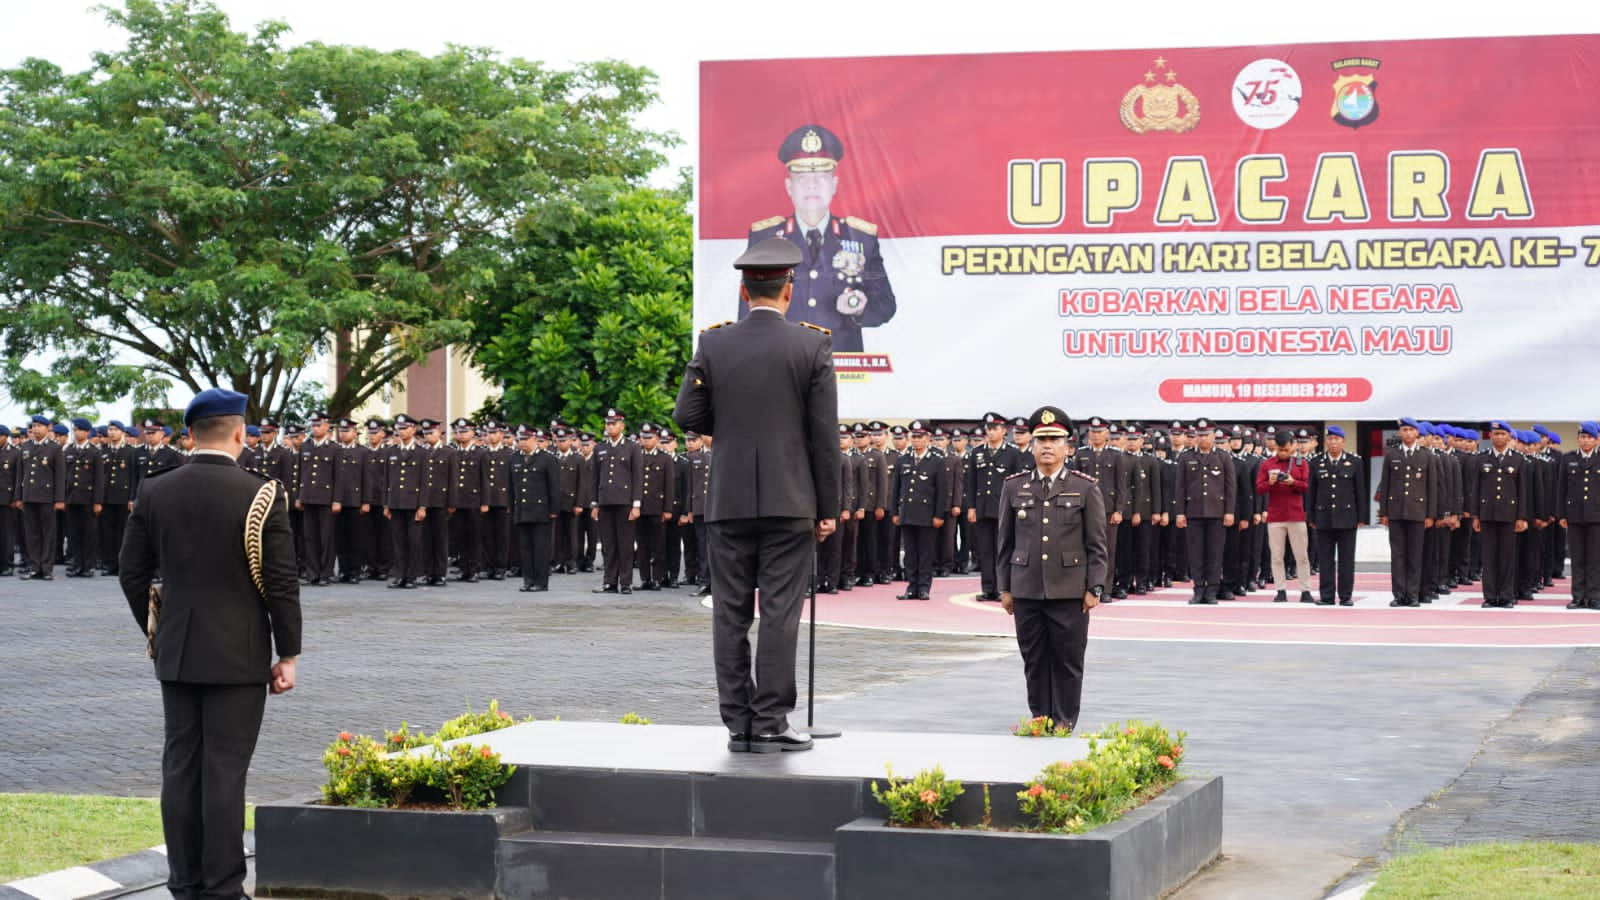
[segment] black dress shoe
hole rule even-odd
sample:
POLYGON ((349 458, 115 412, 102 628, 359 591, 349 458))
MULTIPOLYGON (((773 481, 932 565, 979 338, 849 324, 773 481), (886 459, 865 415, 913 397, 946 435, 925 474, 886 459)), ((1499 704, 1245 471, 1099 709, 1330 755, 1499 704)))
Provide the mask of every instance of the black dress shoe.
POLYGON ((544 592, 548 590, 548 588, 544 586, 526 584, 520 587, 520 592, 544 592))
POLYGON ((1328 606, 1335 605, 1336 601, 1333 599, 1322 599, 1320 598, 1315 601, 1316 605, 1323 606, 1328 606))
POLYGON ((1566 604, 1565 608, 1570 610, 1585 609, 1589 607, 1586 602, 1575 599, 1566 604))
POLYGON ((1113 599, 1126 599, 1128 595, 1124 589, 1119 587, 1110 594, 1113 599))
POLYGON ((1230 589, 1225 588, 1219 591, 1214 599, 1225 601, 1234 599, 1234 593, 1230 589))
POLYGON ((1287 602, 1287 596, 1286 591, 1281 589, 1276 592, 1273 601, 1275 603, 1283 603, 1287 602))
POLYGON ((505 580, 505 573, 502 571, 491 571, 486 576, 488 580, 495 581, 505 580))
POLYGON ((749 748, 752 753, 768 753, 802 751, 810 750, 813 743, 811 737, 790 727, 780 734, 758 734, 750 741, 749 748))
POLYGON ((324 577, 317 579, 316 584, 319 586, 331 586, 332 582, 330 578, 324 577))
POLYGON ((731 732, 729 736, 727 748, 730 752, 739 753, 751 752, 751 744, 750 735, 746 732, 731 732))
POLYGON ((614 594, 618 592, 616 585, 605 585, 599 588, 592 589, 591 593, 599 594, 610 593, 614 594))
POLYGON ((428 586, 437 587, 442 587, 446 586, 445 579, 441 576, 430 576, 426 582, 428 586))
POLYGON ((53 581, 54 577, 52 573, 42 573, 37 576, 38 580, 49 581, 53 581))
POLYGON ((583 573, 591 573, 595 570, 592 564, 587 563, 585 564, 580 564, 579 571, 583 573))
POLYGON ((627 585, 620 588, 619 593, 624 595, 628 595, 632 594, 633 590, 631 585, 627 585))
POLYGON ((415 587, 412 579, 406 578, 401 578, 394 581, 388 587, 392 589, 411 589, 415 587))
POLYGON ((833 592, 835 593, 852 591, 854 586, 852 582, 846 579, 836 586, 833 592))
POLYGON ((1339 605, 1347 607, 1352 607, 1354 603, 1353 599, 1342 599, 1339 601, 1339 605))
POLYGON ((658 583, 652 580, 648 580, 641 583, 639 587, 640 590, 655 591, 660 590, 660 587, 658 583))
POLYGON ((705 585, 698 588, 691 596, 698 597, 706 597, 711 596, 712 591, 710 585, 705 585))
POLYGON ((909 591, 908 592, 899 594, 896 595, 895 599, 900 600, 910 600, 919 599, 917 593, 909 591))
POLYGON ((1301 591, 1300 602, 1304 604, 1309 604, 1317 602, 1309 591, 1301 591))

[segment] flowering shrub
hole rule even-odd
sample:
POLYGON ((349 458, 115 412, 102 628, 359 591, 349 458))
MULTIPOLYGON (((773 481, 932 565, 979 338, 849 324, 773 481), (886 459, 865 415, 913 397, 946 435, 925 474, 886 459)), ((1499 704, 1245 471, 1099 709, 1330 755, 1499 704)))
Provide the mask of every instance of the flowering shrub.
POLYGON ((651 724, 651 720, 635 713, 629 712, 620 719, 620 724, 647 725, 651 724))
POLYGON ((386 731, 382 744, 368 736, 341 732, 324 753, 323 763, 330 776, 321 789, 324 802, 333 805, 364 807, 397 807, 412 803, 439 802, 460 810, 494 807, 493 792, 508 781, 515 768, 502 765, 499 755, 488 746, 463 744, 447 747, 444 742, 473 734, 509 727, 515 721, 492 700, 486 713, 469 712, 445 723, 435 735, 412 731, 404 721, 397 731, 386 731))
POLYGON ((1140 792, 1163 788, 1180 777, 1176 770, 1183 756, 1184 732, 1174 737, 1159 725, 1131 722, 1126 725, 1115 724, 1090 738, 1089 756, 1082 760, 1049 764, 1017 795, 1020 809, 1040 830, 1078 833, 1111 822, 1137 803, 1140 792))
POLYGON ((1056 724, 1050 716, 1039 716, 1031 718, 1025 718, 1012 728, 1012 734, 1022 737, 1069 737, 1072 733, 1068 726, 1056 724))
POLYGON ((948 806, 965 791, 960 781, 947 781, 941 767, 924 770, 909 780, 896 778, 890 765, 887 769, 888 786, 882 790, 875 780, 870 787, 874 798, 888 809, 890 823, 910 827, 929 828, 937 827, 948 806))

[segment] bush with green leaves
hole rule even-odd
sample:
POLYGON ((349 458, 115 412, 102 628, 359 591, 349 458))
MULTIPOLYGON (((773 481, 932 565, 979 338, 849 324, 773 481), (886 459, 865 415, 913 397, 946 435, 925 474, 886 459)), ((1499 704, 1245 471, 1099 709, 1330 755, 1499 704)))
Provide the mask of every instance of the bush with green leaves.
POLYGON ((894 775, 892 766, 887 766, 887 787, 881 788, 875 780, 871 786, 872 794, 888 811, 891 824, 909 827, 930 828, 938 826, 950 804, 965 791, 961 782, 947 780, 941 767, 936 766, 922 771, 910 779, 900 779, 894 775))
POLYGON ((1017 795, 1021 812, 1031 818, 1037 830, 1080 833, 1113 821, 1140 802, 1140 796, 1180 779, 1177 769, 1183 755, 1184 732, 1174 737, 1159 725, 1136 722, 1114 724, 1089 738, 1089 756, 1078 761, 1050 763, 1017 795))
POLYGON ((324 802, 333 805, 364 807, 399 807, 410 803, 447 805, 457 809, 492 808, 494 791, 509 780, 515 768, 502 765, 499 754, 487 746, 462 743, 446 746, 446 742, 511 726, 516 721, 492 699, 486 712, 470 711, 445 723, 434 735, 412 730, 404 721, 397 730, 386 732, 382 743, 368 736, 341 732, 324 753, 323 762, 330 776, 321 789, 324 802))

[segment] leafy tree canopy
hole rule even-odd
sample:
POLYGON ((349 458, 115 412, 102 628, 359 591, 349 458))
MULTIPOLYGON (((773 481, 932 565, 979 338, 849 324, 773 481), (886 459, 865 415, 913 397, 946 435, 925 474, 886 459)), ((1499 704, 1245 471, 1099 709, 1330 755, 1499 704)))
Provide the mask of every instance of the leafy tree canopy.
POLYGON ((435 56, 313 43, 284 49, 287 26, 272 22, 240 34, 212 4, 193 0, 131 0, 107 17, 130 33, 126 49, 97 56, 89 70, 71 74, 37 58, 0 73, 0 342, 10 363, 0 384, 17 402, 60 411, 126 394, 148 403, 175 382, 197 390, 218 383, 249 395, 252 415, 283 410, 314 353, 334 352, 341 375, 326 402, 335 415, 349 412, 404 369, 441 345, 469 339, 480 299, 499 292, 515 223, 587 202, 596 180, 613 188, 638 184, 662 162, 659 150, 672 138, 634 128, 633 117, 655 100, 653 74, 619 62, 597 62, 564 72, 459 46, 435 56), (46 372, 28 371, 15 362, 40 349, 52 351, 56 363, 46 372))

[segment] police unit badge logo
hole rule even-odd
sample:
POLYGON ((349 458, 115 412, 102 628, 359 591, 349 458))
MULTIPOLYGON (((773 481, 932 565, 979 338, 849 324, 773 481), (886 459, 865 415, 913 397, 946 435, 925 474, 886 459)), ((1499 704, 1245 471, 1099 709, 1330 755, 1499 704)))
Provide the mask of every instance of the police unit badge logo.
POLYGON ((1376 97, 1377 83, 1374 73, 1381 66, 1381 62, 1374 58, 1355 57, 1336 60, 1330 65, 1340 75, 1333 84, 1334 100, 1331 113, 1334 122, 1355 129, 1376 121, 1378 114, 1378 105, 1376 97))
POLYGON ((1177 81, 1177 73, 1167 65, 1167 60, 1157 57, 1151 70, 1146 71, 1143 82, 1130 89, 1121 102, 1119 113, 1122 124, 1133 133, 1140 134, 1155 131, 1182 133, 1192 130, 1200 120, 1200 105, 1195 95, 1177 81))
POLYGON ((1299 109, 1302 93, 1301 81, 1293 68, 1285 61, 1274 59, 1259 59, 1244 67, 1234 81, 1232 98, 1235 111, 1241 121, 1257 129, 1270 130, 1287 123, 1299 109))
POLYGON ((809 130, 805 136, 801 139, 801 150, 806 153, 811 154, 816 153, 822 149, 822 140, 815 130, 809 130))

